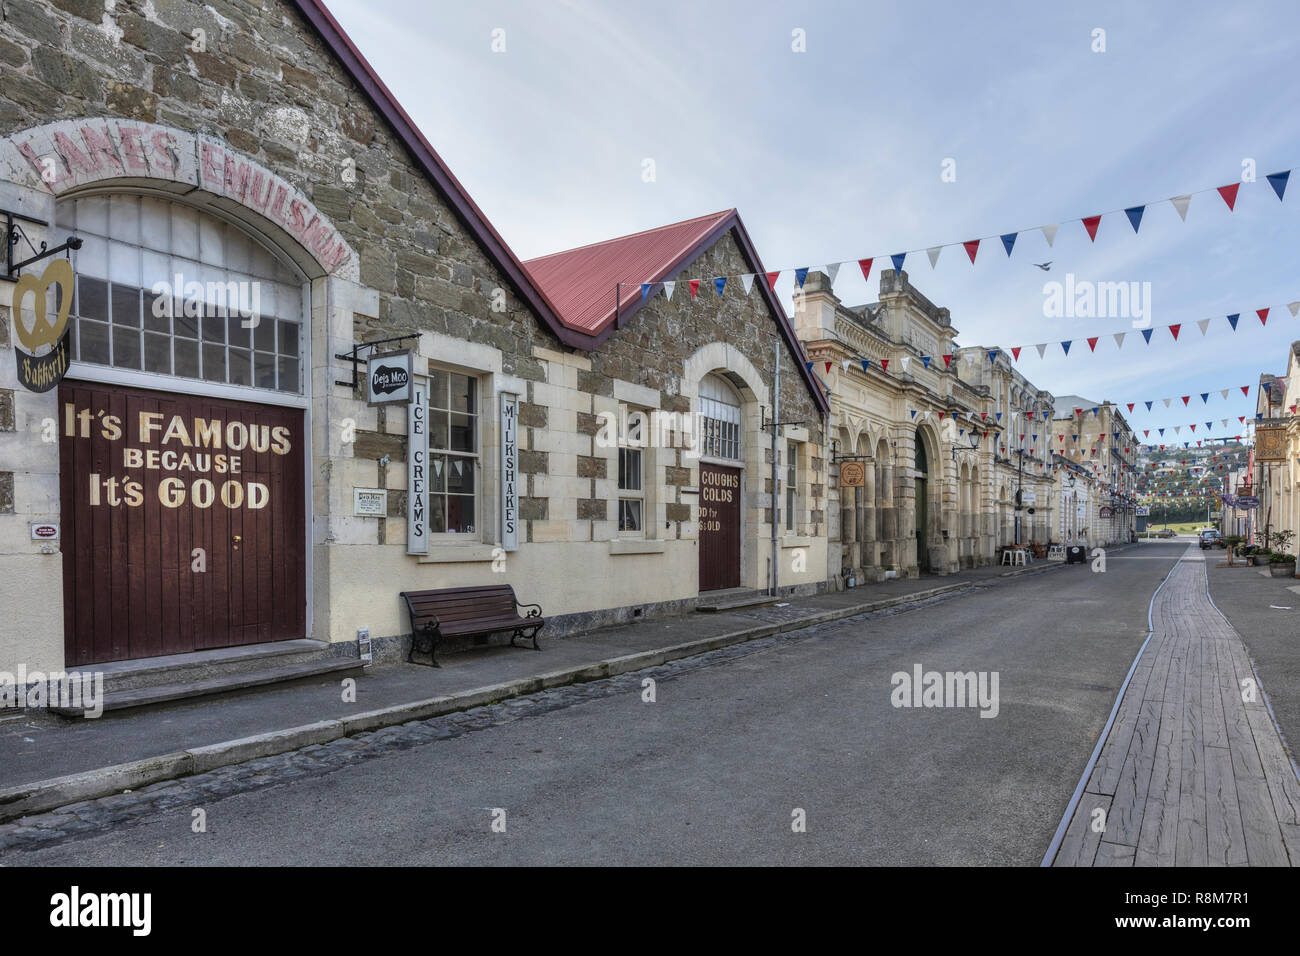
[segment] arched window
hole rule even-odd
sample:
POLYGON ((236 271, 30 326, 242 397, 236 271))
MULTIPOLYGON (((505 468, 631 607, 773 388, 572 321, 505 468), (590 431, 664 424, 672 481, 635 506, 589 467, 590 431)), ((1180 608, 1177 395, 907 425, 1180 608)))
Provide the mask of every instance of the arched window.
POLYGON ((734 389, 720 376, 711 374, 701 380, 699 393, 702 424, 702 454, 709 457, 737 460, 741 459, 741 399, 734 389))
POLYGON ((73 309, 73 356, 76 361, 120 369, 298 394, 303 392, 304 371, 302 278, 270 251, 234 225, 188 205, 146 196, 115 195, 66 200, 57 204, 57 226, 81 237, 85 244, 74 254, 77 283, 73 309))
POLYGON ((928 475, 928 464, 924 441, 921 432, 918 430, 915 435, 915 466, 917 471, 922 475, 928 475))

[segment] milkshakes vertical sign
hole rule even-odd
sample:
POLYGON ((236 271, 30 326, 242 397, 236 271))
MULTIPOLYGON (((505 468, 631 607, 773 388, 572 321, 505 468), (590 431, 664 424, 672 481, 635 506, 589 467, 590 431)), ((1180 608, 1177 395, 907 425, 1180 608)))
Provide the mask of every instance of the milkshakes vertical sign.
POLYGON ((427 438, 428 404, 428 388, 427 379, 412 375, 408 411, 408 554, 423 555, 428 553, 428 442, 427 438))
POLYGON ((518 550, 518 483, 517 462, 518 458, 517 439, 518 415, 518 396, 502 392, 500 396, 502 494, 501 499, 501 536, 503 550, 509 552, 518 550))

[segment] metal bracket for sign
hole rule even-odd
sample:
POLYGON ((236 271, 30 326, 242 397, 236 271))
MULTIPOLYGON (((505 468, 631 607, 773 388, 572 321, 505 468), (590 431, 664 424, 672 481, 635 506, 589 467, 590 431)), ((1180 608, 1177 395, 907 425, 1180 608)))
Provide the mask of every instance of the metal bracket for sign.
POLYGON ((369 349, 385 344, 419 338, 419 334, 415 333, 355 344, 349 353, 336 354, 335 359, 352 362, 353 373, 351 382, 345 381, 336 381, 335 385, 349 386, 354 390, 360 386, 359 371, 360 364, 367 359, 358 355, 358 350, 369 349))
POLYGON ((48 222, 30 217, 4 209, 6 225, 7 247, 7 278, 12 279, 19 275, 24 267, 59 253, 71 250, 79 250, 83 244, 83 239, 71 234, 64 243, 53 248, 47 248, 47 242, 41 241, 39 250, 18 223, 20 219, 29 223, 43 227, 48 227, 48 222), (14 251, 20 238, 28 245, 35 255, 16 263, 14 259, 14 251))
POLYGON ((770 421, 766 419, 766 406, 761 406, 762 423, 759 430, 765 430, 770 427, 778 427, 790 425, 801 426, 805 424, 805 421, 770 421))

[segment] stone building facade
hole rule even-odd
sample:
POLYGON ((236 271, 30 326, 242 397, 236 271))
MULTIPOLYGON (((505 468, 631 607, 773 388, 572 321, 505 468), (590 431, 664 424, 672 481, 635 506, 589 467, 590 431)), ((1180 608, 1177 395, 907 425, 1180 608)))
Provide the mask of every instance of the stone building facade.
POLYGON ((13 605, 0 628, 0 669, 59 667, 304 637, 348 649, 362 627, 395 645, 408 629, 399 591, 503 582, 556 617, 552 632, 691 606, 701 593, 700 472, 737 474, 736 585, 766 587, 775 558, 783 591, 824 588, 828 500, 823 429, 825 398, 807 370, 788 319, 760 281, 753 296, 667 297, 661 283, 685 276, 762 273, 762 266, 735 211, 719 215, 658 274, 618 278, 654 284, 654 293, 588 325, 563 306, 563 289, 599 281, 577 260, 544 282, 510 250, 319 2, 162 2, 139 7, 84 0, 10 0, 0 27, 0 201, 35 247, 81 237, 66 298, 72 363, 60 387, 39 393, 19 386, 17 329, 34 329, 35 313, 4 317, 0 342, 0 576, 13 605), (717 461, 694 457, 680 433, 649 449, 600 441, 601 422, 656 409, 703 422, 706 399, 715 414, 735 416, 736 440, 717 461), (420 428, 406 405, 370 405, 353 356, 409 350, 420 428), (775 406, 788 425, 776 440, 761 428, 775 406), (771 391, 780 364, 780 403, 771 391))
POLYGON ((1059 519, 1053 533, 1066 545, 1109 546, 1130 542, 1136 531, 1138 440, 1117 406, 1109 402, 1098 403, 1076 395, 1058 397, 1052 422, 1053 447, 1058 458, 1056 493, 1060 502, 1059 519))
POLYGON ((1012 367, 1010 357, 998 349, 958 348, 949 310, 936 306, 909 282, 906 272, 881 271, 878 302, 849 308, 837 298, 825 273, 811 272, 797 300, 796 325, 814 371, 825 379, 831 393, 828 569, 835 584, 927 573, 943 574, 996 561, 1000 546, 1016 544, 1015 515, 1039 524, 1022 528, 1023 544, 1031 533, 1045 533, 1047 519, 1031 501, 1045 500, 1050 471, 1041 460, 1047 437, 1019 439, 1028 411, 1050 408, 1052 396, 1033 387, 1012 367), (846 461, 862 464, 864 485, 845 487, 839 479, 846 461), (1024 475, 1018 473, 1021 446, 1026 451, 1024 475), (1024 505, 1017 511, 1014 495, 1020 488, 1024 505))

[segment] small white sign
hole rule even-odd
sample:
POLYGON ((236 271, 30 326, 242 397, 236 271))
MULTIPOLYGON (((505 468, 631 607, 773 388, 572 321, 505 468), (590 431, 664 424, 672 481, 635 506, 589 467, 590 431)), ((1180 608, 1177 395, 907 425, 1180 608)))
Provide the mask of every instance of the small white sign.
POLYGON ((367 363, 367 400, 369 405, 404 404, 411 400, 412 392, 412 352, 408 351, 378 354, 370 356, 367 363))
POLYGON ((56 523, 32 523, 30 527, 32 540, 58 540, 60 531, 60 526, 56 523))
POLYGON ((387 517, 387 490, 382 489, 354 488, 354 516, 387 517))

